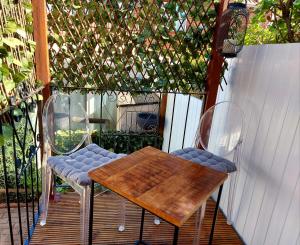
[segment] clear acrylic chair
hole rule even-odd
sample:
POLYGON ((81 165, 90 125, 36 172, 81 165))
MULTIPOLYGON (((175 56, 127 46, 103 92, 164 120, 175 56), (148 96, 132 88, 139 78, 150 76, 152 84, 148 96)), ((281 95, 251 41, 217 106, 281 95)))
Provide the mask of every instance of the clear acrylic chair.
MULTIPOLYGON (((201 117, 195 140, 195 146, 182 149, 172 152, 172 154, 211 168, 220 171, 230 174, 230 183, 227 210, 227 223, 232 225, 232 216, 235 193, 240 164, 240 151, 242 143, 242 135, 244 124, 244 115, 242 110, 235 103, 228 101, 223 101, 208 109, 201 117), (227 156, 232 157, 232 162, 226 159, 227 156), (198 149, 201 145, 204 150, 198 149)), ((218 206, 220 201, 222 190, 222 185, 219 191, 210 238, 210 245, 212 241, 218 206)), ((198 242, 199 238, 196 239, 198 242)))
POLYGON ((230 180, 229 195, 227 209, 227 223, 232 225, 232 218, 233 206, 235 195, 236 185, 240 167, 240 152, 242 144, 242 140, 244 124, 244 113, 240 107, 231 101, 223 101, 218 103, 205 112, 201 118, 198 132, 199 134, 196 140, 197 146, 200 143, 203 148, 207 151, 225 159, 227 157, 232 157, 232 161, 237 171, 232 171, 235 169, 227 169, 226 172, 230 174, 230 180))
MULTIPOLYGON (((44 148, 43 163, 43 176, 42 195, 41 218, 40 225, 44 226, 46 222, 48 210, 49 199, 51 190, 55 192, 54 176, 58 176, 74 189, 80 196, 80 236, 81 244, 88 244, 89 216, 91 187, 90 187, 91 181, 88 176, 88 171, 94 168, 108 163, 125 155, 122 154, 116 154, 103 149, 96 145, 91 143, 91 139, 89 127, 89 120, 86 112, 82 105, 76 101, 76 97, 58 93, 49 97, 44 106, 43 113, 44 148), (52 151, 58 156, 50 156, 52 151)), ((125 199, 120 199, 120 220, 119 231, 125 230, 125 199)))

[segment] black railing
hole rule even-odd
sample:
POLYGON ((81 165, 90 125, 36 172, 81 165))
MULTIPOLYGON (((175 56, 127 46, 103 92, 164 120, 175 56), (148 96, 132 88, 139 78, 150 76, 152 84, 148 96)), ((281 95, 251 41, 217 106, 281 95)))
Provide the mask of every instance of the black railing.
POLYGON ((0 205, 2 216, 2 224, 0 236, 1 244, 28 244, 33 233, 34 228, 37 223, 39 212, 39 199, 41 192, 41 180, 39 154, 40 145, 39 138, 38 117, 40 114, 38 107, 38 95, 32 95, 24 99, 16 105, 11 105, 8 110, 1 112, 0 119, 1 154, 0 161, 0 205))

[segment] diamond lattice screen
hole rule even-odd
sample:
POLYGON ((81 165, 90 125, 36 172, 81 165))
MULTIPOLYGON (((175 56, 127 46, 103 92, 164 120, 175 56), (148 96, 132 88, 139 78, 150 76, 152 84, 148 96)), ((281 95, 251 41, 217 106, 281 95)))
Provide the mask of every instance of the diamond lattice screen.
POLYGON ((60 87, 71 87, 80 88, 85 87, 102 90, 133 91, 142 91, 179 92, 188 93, 204 91, 216 17, 216 12, 213 1, 190 1, 157 1, 153 0, 143 1, 129 0, 94 1, 66 0, 60 1, 48 0, 48 15, 50 58, 52 73, 52 81, 60 87))

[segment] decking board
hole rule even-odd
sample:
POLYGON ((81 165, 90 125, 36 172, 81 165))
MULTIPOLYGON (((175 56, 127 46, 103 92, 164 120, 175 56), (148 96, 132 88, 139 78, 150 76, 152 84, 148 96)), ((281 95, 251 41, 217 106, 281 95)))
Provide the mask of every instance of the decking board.
MULTIPOLYGON (((115 194, 109 192, 101 196, 96 197, 94 207, 94 219, 93 244, 110 245, 115 244, 128 245, 132 245, 139 235, 139 231, 141 208, 138 207, 128 202, 126 204, 126 228, 125 232, 118 232, 117 229, 119 218, 118 214, 119 206, 119 200, 115 194)), ((59 201, 50 203, 47 225, 43 227, 37 225, 34 234, 30 243, 32 245, 74 245, 79 244, 79 196, 73 193, 62 194, 59 201)), ((144 239, 152 245, 156 245, 171 244, 174 228, 166 222, 162 222, 159 226, 153 224, 153 216, 146 212, 144 230, 144 239)), ((214 237, 214 244, 219 245, 238 245, 243 244, 232 227, 227 225, 224 217, 220 211, 214 237)), ((207 204, 206 213, 201 235, 201 244, 207 244, 215 202, 209 200, 207 204)), ((193 215, 180 230, 179 244, 184 245, 192 244, 194 228, 194 217, 193 215)))

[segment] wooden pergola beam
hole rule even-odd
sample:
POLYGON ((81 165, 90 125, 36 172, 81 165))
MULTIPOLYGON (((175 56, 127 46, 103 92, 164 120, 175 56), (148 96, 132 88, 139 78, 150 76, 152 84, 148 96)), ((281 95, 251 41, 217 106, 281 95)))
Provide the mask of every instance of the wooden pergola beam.
POLYGON ((218 14, 216 22, 216 26, 213 39, 212 47, 211 60, 208 66, 207 87, 207 94, 205 103, 204 108, 204 112, 210 108, 211 106, 215 105, 216 100, 222 72, 222 68, 224 60, 224 58, 218 53, 216 45, 217 47, 218 30, 220 26, 221 22, 222 15, 223 13, 227 8, 229 0, 221 0, 219 5, 218 14))
POLYGON ((44 102, 50 95, 50 67, 49 62, 48 39, 47 13, 46 0, 32 0, 33 16, 34 36, 34 40, 36 43, 35 58, 36 72, 37 80, 41 80, 44 86, 43 92, 44 102))

